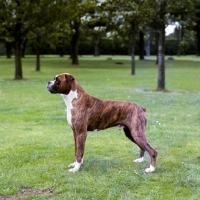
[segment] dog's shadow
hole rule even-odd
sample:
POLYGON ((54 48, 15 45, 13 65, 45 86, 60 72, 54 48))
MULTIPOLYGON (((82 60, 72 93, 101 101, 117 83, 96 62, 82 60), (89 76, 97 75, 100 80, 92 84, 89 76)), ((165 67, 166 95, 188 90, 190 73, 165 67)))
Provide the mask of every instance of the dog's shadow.
POLYGON ((81 170, 88 171, 98 171, 102 172, 113 171, 121 171, 123 167, 124 170, 129 170, 133 168, 133 169, 137 170, 141 170, 141 168, 145 168, 147 164, 147 162, 149 161, 138 164, 134 163, 130 155, 125 158, 117 158, 103 157, 105 158, 99 157, 87 158, 87 161, 86 158, 81 168, 81 170), (125 169, 126 168, 128 169, 125 169))
POLYGON ((90 158, 86 160, 85 161, 83 164, 82 169, 89 171, 87 170, 97 171, 95 170, 100 171, 108 171, 115 168, 119 168, 121 163, 120 164, 120 160, 110 158, 106 158, 95 157, 91 158, 90 158))

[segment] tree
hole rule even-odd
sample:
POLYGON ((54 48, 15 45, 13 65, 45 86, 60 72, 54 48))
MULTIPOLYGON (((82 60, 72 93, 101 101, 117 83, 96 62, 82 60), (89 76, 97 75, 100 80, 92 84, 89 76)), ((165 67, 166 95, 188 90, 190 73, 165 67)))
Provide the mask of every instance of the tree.
POLYGON ((121 33, 123 29, 129 37, 130 41, 131 57, 131 75, 135 75, 135 55, 136 39, 136 35, 138 31, 140 25, 142 28, 142 25, 145 21, 144 12, 145 7, 143 5, 142 1, 138 0, 133 0, 135 1, 129 0, 123 0, 119 1, 109 0, 100 5, 104 8, 104 12, 108 12, 107 13, 111 19, 109 23, 109 26, 113 26, 113 29, 117 28, 115 27, 120 27, 121 33))
POLYGON ((158 75, 157 86, 157 90, 165 90, 165 60, 164 62, 165 56, 165 9, 167 1, 163 0, 163 1, 161 0, 159 7, 160 7, 159 12, 159 16, 162 21, 159 22, 161 23, 158 23, 158 57, 158 75))
POLYGON ((198 1, 197 0, 194 4, 195 14, 195 23, 196 21, 195 28, 196 35, 197 47, 197 56, 200 56, 200 2, 198 1))
POLYGON ((79 41, 80 33, 80 29, 81 21, 79 17, 76 17, 78 18, 70 22, 71 28, 73 31, 74 29, 74 32, 71 38, 71 53, 72 65, 77 65, 79 64, 78 55, 78 49, 79 41))
MULTIPOLYGON (((56 3, 50 0, 45 0, 41 1, 37 0, 31 1, 33 0, 6 0, 4 1, 0 1, 0 29, 2 29, 8 36, 12 38, 14 43, 15 57, 15 74, 14 78, 17 79, 23 79, 22 63, 21 58, 21 47, 22 43, 26 38, 29 32, 37 27, 39 22, 42 20, 41 16, 45 16, 45 15, 51 6, 55 4, 56 3)), ((49 20, 48 23, 52 23, 49 20)))
POLYGON ((165 27, 168 23, 170 19, 174 17, 175 19, 175 13, 183 16, 186 14, 188 15, 184 17, 184 22, 185 24, 189 24, 192 20, 191 21, 193 14, 194 11, 193 6, 193 2, 195 1, 189 0, 184 0, 180 1, 172 0, 156 0, 158 1, 152 0, 145 0, 144 2, 147 8, 146 13, 148 17, 153 23, 155 28, 158 33, 158 73, 157 86, 157 90, 162 91, 166 90, 165 85, 165 34, 165 27))
POLYGON ((14 1, 1 1, 0 4, 1 9, 0 10, 0 26, 2 27, 3 31, 7 33, 10 37, 12 37, 14 41, 15 57, 15 79, 22 79, 23 77, 21 59, 21 53, 20 49, 23 38, 28 32, 30 26, 26 25, 25 27, 24 21, 28 18, 27 12, 28 14, 30 10, 30 6, 28 6, 27 1, 24 1, 16 0, 14 1))
POLYGON ((70 38, 71 54, 72 64, 74 65, 78 65, 79 63, 78 56, 79 38, 81 33, 82 17, 84 17, 88 12, 89 14, 90 10, 95 8, 97 4, 97 1, 93 0, 80 0, 68 1, 64 1, 60 0, 59 2, 60 6, 60 15, 59 15, 62 20, 63 25, 65 23, 69 24, 70 29, 69 33, 71 40, 70 38))
POLYGON ((37 19, 41 19, 36 21, 33 27, 30 31, 35 44, 36 50, 36 71, 40 71, 40 56, 41 46, 42 42, 46 42, 55 41, 54 36, 55 38, 55 33, 58 31, 56 27, 57 22, 57 18, 58 12, 57 5, 46 0, 47 1, 40 1, 40 2, 37 8, 37 12, 35 14, 37 19))
POLYGON ((100 48, 99 50, 100 43, 102 36, 106 34, 106 26, 108 22, 108 20, 102 15, 101 15, 103 11, 100 6, 96 6, 91 9, 90 10, 83 18, 82 20, 86 30, 88 30, 84 33, 91 35, 94 43, 94 56, 96 57, 100 55, 100 48))
POLYGON ((145 0, 144 5, 146 5, 147 9, 146 15, 150 20, 150 24, 154 24, 153 25, 156 29, 157 34, 158 32, 158 73, 157 86, 157 90, 165 90, 165 64, 164 60, 165 56, 165 26, 167 22, 166 12, 167 2, 169 0, 160 0, 156 1, 152 0, 145 0))
POLYGON ((144 60, 144 47, 145 43, 144 40, 144 33, 145 32, 141 31, 139 33, 139 58, 140 60, 144 60))
MULTIPOLYGON (((193 40, 194 38, 194 30, 196 31, 197 35, 198 35, 198 30, 199 16, 199 11, 200 5, 198 0, 186 0, 179 2, 175 2, 175 5, 171 4, 170 7, 170 21, 176 25, 175 31, 175 35, 178 41, 178 50, 177 54, 179 57, 182 53, 185 54, 185 50, 188 43, 188 40, 193 40)), ((198 36, 197 37, 197 48, 198 46, 198 36)))

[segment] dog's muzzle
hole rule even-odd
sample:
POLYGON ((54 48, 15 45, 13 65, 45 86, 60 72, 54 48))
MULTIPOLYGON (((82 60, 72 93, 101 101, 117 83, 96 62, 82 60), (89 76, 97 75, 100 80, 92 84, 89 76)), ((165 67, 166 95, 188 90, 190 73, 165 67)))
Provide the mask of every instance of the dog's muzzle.
POLYGON ((49 81, 46 86, 47 90, 53 94, 56 94, 57 92, 57 87, 55 85, 55 81, 49 81))

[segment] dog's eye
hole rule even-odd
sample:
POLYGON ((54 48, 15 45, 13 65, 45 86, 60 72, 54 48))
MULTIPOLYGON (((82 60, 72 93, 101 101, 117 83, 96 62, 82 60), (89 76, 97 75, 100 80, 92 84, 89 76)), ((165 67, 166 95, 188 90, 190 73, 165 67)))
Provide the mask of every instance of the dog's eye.
POLYGON ((60 82, 61 81, 57 78, 56 77, 55 81, 58 85, 60 82))

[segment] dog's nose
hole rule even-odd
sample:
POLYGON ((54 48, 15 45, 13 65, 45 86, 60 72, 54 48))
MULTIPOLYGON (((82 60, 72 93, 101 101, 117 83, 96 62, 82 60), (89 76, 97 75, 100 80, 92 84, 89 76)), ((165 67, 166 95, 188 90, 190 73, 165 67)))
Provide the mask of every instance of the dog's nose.
POLYGON ((49 85, 51 84, 51 81, 50 81, 46 84, 49 85))
POLYGON ((46 86, 47 89, 49 89, 49 86, 51 82, 49 81, 46 86))

